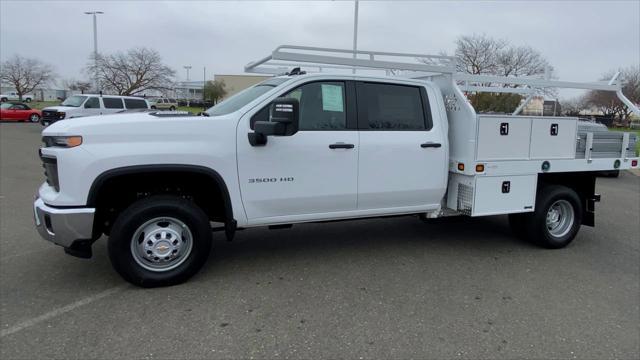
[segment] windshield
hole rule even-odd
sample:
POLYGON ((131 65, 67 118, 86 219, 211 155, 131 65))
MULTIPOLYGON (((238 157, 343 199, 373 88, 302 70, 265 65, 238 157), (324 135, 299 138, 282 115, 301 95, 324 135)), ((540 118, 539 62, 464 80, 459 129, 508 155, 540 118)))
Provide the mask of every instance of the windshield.
POLYGON ((0 108, 4 109, 8 109, 12 106, 14 105, 11 103, 4 103, 0 105, 0 108))
POLYGON ((290 79, 288 78, 273 78, 264 81, 252 87, 246 89, 221 102, 210 108, 205 112, 212 116, 216 116, 228 114, 236 111, 257 98, 281 84, 290 79))
POLYGON ((61 106, 78 107, 84 102, 87 97, 88 96, 71 96, 61 103, 61 106))

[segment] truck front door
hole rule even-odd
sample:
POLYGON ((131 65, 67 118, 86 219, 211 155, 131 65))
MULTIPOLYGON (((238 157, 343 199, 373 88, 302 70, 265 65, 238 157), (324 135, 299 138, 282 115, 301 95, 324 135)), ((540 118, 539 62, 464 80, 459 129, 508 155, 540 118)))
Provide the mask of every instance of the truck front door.
POLYGON ((395 209, 399 212, 404 212, 437 209, 446 190, 447 169, 446 142, 445 136, 439 123, 434 124, 426 88, 422 86, 411 86, 389 83, 357 82, 358 125, 360 136, 358 187, 358 209, 395 209))
POLYGON ((358 134, 355 124, 354 83, 343 81, 317 81, 304 84, 281 96, 298 98, 300 104, 299 131, 291 136, 269 136, 266 146, 250 146, 246 135, 251 131, 251 124, 257 120, 268 121, 269 105, 263 106, 260 110, 246 114, 241 120, 237 135, 239 181, 243 204, 250 223, 277 222, 279 217, 284 222, 328 218, 328 214, 356 210, 358 154, 358 134))

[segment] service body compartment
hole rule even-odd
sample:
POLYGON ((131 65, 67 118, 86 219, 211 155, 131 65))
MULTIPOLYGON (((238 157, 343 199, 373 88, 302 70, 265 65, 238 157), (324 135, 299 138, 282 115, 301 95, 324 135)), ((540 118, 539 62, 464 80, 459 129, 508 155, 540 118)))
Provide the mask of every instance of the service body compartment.
POLYGON ((531 128, 530 159, 575 159, 577 136, 577 118, 539 118, 532 121, 531 128))
POLYGON ((476 160, 481 161, 508 160, 528 160, 529 154, 531 131, 531 117, 526 117, 479 115, 477 123, 477 147, 476 160))
POLYGON ((538 174, 505 176, 474 176, 450 173, 449 186, 447 197, 447 207, 465 215, 478 216, 531 212, 535 210, 535 204, 537 181, 538 174))
POLYGON ((500 176, 477 176, 476 180, 474 196, 474 202, 472 210, 472 216, 494 215, 501 214, 525 212, 530 212, 534 210, 537 181, 537 175, 500 176))

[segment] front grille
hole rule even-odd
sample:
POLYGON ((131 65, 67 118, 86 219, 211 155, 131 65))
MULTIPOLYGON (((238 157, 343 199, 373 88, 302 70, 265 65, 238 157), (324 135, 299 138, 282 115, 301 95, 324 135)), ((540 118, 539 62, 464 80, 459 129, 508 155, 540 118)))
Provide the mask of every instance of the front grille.
POLYGON ((42 118, 43 120, 52 122, 60 119, 58 117, 58 112, 54 110, 43 110, 42 113, 42 118))
POLYGON ((58 174, 57 159, 55 158, 42 156, 41 159, 43 163, 44 172, 47 184, 54 187, 56 191, 60 191, 58 174))

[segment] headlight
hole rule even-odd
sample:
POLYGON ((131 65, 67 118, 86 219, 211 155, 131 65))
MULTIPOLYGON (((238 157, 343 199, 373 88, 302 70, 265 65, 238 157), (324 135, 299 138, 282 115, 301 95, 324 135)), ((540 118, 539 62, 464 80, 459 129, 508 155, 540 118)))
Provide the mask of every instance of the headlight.
POLYGON ((64 119, 66 115, 66 113, 64 112, 57 112, 56 114, 58 119, 64 119))
POLYGON ((72 148, 78 146, 82 144, 82 136, 44 136, 42 140, 46 147, 59 147, 72 148))

